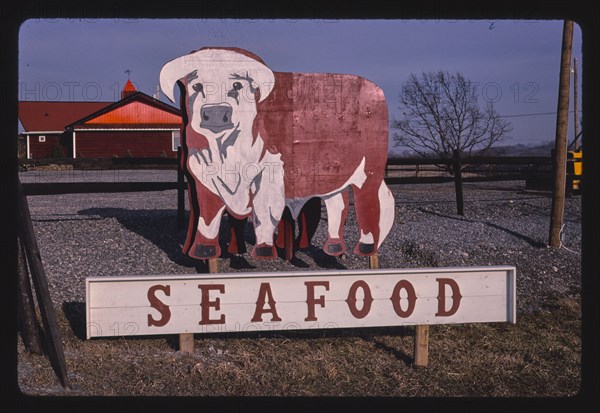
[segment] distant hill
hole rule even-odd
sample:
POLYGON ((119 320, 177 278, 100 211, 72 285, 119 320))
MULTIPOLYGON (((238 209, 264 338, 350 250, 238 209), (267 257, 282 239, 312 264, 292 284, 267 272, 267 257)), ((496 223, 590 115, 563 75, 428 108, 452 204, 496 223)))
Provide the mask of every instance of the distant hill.
POLYGON ((530 145, 521 144, 493 147, 488 150, 485 155, 488 156, 550 156, 555 145, 554 141, 548 141, 540 144, 530 145))
MULTIPOLYGON (((551 152, 554 148, 554 141, 548 141, 538 144, 529 144, 531 145, 522 144, 498 146, 491 148, 482 155, 487 156, 550 156, 551 152)), ((390 158, 407 158, 418 157, 418 155, 406 150, 401 153, 390 153, 390 158)))

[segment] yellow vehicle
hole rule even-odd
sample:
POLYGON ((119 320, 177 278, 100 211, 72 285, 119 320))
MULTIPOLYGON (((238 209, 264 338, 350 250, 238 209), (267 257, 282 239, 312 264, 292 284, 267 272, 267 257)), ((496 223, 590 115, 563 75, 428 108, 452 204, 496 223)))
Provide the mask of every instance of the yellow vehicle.
POLYGON ((579 191, 581 188, 582 164, 582 149, 581 147, 577 150, 567 152, 567 172, 568 180, 570 187, 568 190, 579 191))

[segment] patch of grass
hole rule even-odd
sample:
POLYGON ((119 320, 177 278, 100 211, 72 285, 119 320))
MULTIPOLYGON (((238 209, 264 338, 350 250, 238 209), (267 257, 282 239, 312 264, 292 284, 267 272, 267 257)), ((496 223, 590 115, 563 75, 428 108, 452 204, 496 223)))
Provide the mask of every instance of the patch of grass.
POLYGON ((570 396, 578 393, 581 376, 581 312, 579 300, 574 298, 546 298, 540 311, 519 316, 516 324, 491 323, 487 324, 439 325, 430 326, 429 363, 427 368, 415 367, 413 363, 414 327, 262 334, 230 336, 224 335, 205 337, 197 335, 195 354, 188 355, 175 352, 173 337, 118 338, 83 340, 72 332, 69 322, 59 313, 69 375, 76 390, 63 392, 45 357, 27 354, 19 345, 19 377, 21 388, 32 394, 203 396, 458 396, 490 397, 570 396))

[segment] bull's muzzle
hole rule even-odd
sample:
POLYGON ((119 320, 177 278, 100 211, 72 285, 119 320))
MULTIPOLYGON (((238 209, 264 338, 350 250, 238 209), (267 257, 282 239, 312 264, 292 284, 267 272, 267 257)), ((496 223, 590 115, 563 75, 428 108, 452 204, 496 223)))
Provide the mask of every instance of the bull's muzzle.
POLYGON ((215 133, 221 132, 225 130, 232 129, 234 126, 231 119, 233 109, 228 103, 224 103, 220 104, 206 104, 201 107, 201 118, 200 127, 207 129, 215 133))

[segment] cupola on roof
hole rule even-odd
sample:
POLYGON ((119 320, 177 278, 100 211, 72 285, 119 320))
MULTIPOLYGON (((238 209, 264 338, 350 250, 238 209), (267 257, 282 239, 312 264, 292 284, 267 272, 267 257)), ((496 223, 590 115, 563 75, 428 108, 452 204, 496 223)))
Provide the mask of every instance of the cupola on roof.
POLYGON ((133 94, 137 92, 137 90, 131 81, 128 79, 121 93, 121 99, 125 99, 124 98, 133 94))

